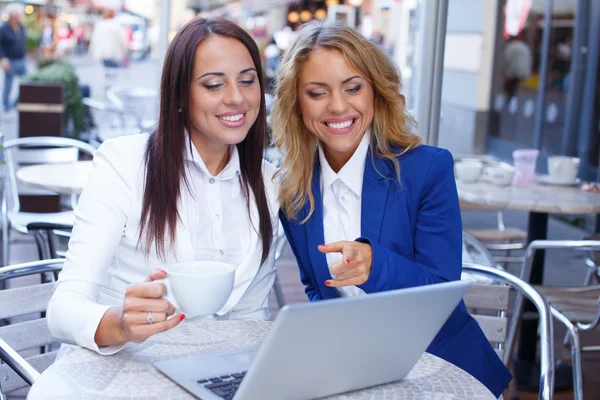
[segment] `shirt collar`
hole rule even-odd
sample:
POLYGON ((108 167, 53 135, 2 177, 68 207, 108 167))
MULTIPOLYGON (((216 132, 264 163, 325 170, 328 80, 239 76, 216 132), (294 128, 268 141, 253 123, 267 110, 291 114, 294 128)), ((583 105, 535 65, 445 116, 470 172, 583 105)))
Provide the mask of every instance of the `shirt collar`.
POLYGON ((348 186, 356 195, 360 197, 362 193, 362 188, 366 157, 368 152, 371 134, 369 128, 365 133, 359 145, 351 157, 337 174, 333 171, 325 157, 322 145, 319 143, 319 156, 323 186, 323 191, 331 185, 338 179, 348 186))
MULTIPOLYGON (((239 157, 237 146, 233 145, 230 146, 231 152, 229 161, 225 167, 215 178, 222 180, 227 180, 234 177, 241 172, 239 157)), ((191 142, 189 135, 186 131, 186 135, 185 144, 186 142, 185 160, 194 163, 209 177, 214 177, 208 170, 205 163, 199 154, 195 146, 191 142)))

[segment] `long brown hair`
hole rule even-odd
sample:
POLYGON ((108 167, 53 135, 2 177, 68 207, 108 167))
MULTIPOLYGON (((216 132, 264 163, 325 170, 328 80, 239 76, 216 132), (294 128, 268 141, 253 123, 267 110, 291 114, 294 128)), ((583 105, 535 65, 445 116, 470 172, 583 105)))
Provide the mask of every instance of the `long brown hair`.
POLYGON ((400 167, 397 157, 407 151, 419 145, 421 138, 412 132, 416 125, 411 116, 406 112, 404 96, 400 93, 400 73, 394 64, 378 47, 351 28, 329 23, 314 22, 304 25, 297 33, 296 39, 286 54, 280 67, 272 116, 275 145, 282 150, 283 156, 281 167, 278 172, 281 177, 280 199, 282 208, 290 219, 295 219, 299 211, 308 200, 310 207, 309 212, 303 222, 307 220, 314 210, 314 199, 311 187, 313 168, 318 141, 303 123, 298 102, 299 95, 297 85, 301 69, 313 50, 320 48, 338 51, 349 65, 358 72, 372 85, 374 93, 374 116, 371 130, 374 137, 374 154, 391 162, 395 168, 399 180, 400 178, 400 167))
POLYGON ((253 60, 257 73, 260 86, 261 100, 260 109, 256 120, 245 139, 237 145, 240 160, 242 184, 246 196, 248 210, 250 218, 250 192, 254 197, 259 215, 259 234, 262 240, 262 262, 268 257, 273 231, 262 173, 262 158, 267 139, 267 129, 263 81, 260 55, 256 43, 244 30, 232 22, 219 18, 190 20, 177 34, 168 48, 162 72, 159 122, 157 128, 150 136, 145 154, 145 182, 139 242, 144 235, 146 253, 154 245, 159 258, 165 257, 166 238, 171 245, 175 239, 177 221, 180 217, 178 210, 182 181, 188 186, 185 169, 184 154, 186 147, 186 130, 190 132, 190 119, 184 106, 184 112, 180 112, 180 106, 189 104, 189 94, 193 76, 194 57, 197 47, 211 35, 217 35, 238 40, 247 48, 253 60))

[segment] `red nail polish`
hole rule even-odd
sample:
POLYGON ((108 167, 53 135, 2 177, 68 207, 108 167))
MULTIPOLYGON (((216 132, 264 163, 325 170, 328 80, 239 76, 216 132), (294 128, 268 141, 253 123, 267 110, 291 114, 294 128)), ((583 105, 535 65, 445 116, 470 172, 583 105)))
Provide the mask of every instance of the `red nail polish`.
POLYGON ((158 269, 155 271, 160 272, 161 272, 165 274, 166 276, 167 272, 165 270, 161 269, 158 269))
POLYGON ((179 318, 181 322, 184 318, 185 320, 185 314, 180 314, 179 318))
POLYGON ((350 260, 348 259, 345 260, 345 261, 348 266, 350 264, 350 260))
POLYGON ((332 283, 331 282, 330 280, 327 280, 323 283, 326 283, 324 284, 328 286, 332 283))

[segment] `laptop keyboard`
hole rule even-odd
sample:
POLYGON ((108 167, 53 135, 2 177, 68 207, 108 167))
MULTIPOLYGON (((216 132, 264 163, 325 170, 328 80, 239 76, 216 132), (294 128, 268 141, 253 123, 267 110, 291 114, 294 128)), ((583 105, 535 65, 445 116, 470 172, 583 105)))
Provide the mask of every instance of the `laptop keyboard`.
POLYGON ((243 372, 224 375, 212 378, 198 380, 197 383, 208 389, 218 396, 226 400, 232 400, 236 392, 240 385, 242 380, 246 373, 244 370, 243 372))

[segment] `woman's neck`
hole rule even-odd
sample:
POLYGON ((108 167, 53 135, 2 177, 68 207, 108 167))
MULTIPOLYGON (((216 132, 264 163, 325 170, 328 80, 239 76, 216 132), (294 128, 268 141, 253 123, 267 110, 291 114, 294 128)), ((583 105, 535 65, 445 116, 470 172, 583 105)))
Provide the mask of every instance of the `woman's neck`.
POLYGON ((326 159, 331 169, 337 174, 344 166, 350 159, 356 150, 356 149, 346 152, 335 152, 325 148, 324 151, 326 159))
POLYGON ((195 134, 191 140, 199 155, 202 159, 208 170, 213 176, 217 176, 226 166, 229 161, 231 153, 231 146, 226 144, 203 140, 195 134))

